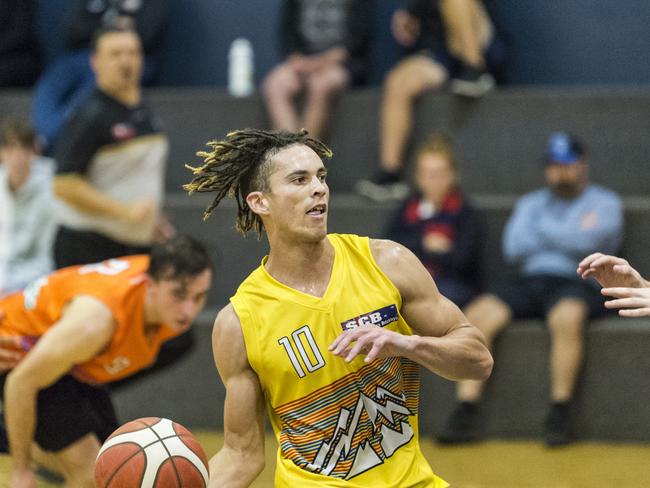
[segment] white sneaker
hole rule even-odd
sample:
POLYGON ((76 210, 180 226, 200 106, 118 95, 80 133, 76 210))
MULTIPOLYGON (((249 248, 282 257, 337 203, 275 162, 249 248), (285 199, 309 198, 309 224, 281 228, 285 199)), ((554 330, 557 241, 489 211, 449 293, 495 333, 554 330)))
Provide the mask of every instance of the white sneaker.
POLYGON ((379 203, 403 200, 409 195, 410 191, 409 187, 405 182, 385 183, 377 183, 370 180, 363 179, 356 182, 355 189, 357 193, 375 202, 379 203))

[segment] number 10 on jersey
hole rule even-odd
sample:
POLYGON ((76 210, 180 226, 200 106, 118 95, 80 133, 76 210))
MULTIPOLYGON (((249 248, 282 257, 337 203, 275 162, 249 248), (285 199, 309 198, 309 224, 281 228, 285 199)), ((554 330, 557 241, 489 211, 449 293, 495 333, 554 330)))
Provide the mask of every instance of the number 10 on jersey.
POLYGON ((285 336, 279 339, 278 343, 283 346, 296 373, 301 378, 306 376, 305 369, 309 372, 312 373, 325 365, 325 361, 307 324, 298 329, 291 333, 291 337, 285 336))

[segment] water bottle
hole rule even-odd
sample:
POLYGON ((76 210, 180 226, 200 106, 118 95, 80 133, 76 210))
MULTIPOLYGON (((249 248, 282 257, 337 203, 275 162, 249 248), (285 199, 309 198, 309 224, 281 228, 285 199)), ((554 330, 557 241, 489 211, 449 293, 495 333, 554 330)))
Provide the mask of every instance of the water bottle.
POLYGON ((237 97, 243 97, 251 95, 254 89, 253 78, 253 51, 252 46, 249 40, 244 38, 237 38, 232 42, 229 53, 229 65, 228 90, 231 95, 237 97))

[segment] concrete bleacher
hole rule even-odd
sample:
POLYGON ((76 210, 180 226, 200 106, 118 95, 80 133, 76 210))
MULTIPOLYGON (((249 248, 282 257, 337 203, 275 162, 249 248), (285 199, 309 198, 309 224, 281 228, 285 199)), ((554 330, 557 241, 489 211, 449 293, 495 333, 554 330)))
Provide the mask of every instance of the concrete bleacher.
MULTIPOLYGON (((626 223, 624 255, 646 275, 650 277, 650 200, 647 171, 650 148, 650 89, 527 88, 502 90, 473 103, 442 94, 429 94, 421 100, 416 108, 414 142, 421 141, 432 130, 444 129, 456 138, 464 186, 484 216, 486 227, 482 243, 483 285, 504 271, 500 251, 501 230, 518 196, 542 184, 541 152, 549 132, 570 129, 584 139, 591 153, 592 178, 624 195, 626 223)), ((169 216, 180 231, 192 233, 210 246, 217 270, 208 308, 196 323, 197 345, 195 354, 172 366, 167 374, 155 376, 116 392, 117 407, 123 419, 147 415, 167 415, 191 427, 221 427, 224 390, 212 365, 210 329, 214 315, 266 252, 267 244, 250 235, 245 239, 234 230, 235 206, 231 201, 218 208, 207 222, 202 221, 202 209, 210 202, 206 195, 187 196, 178 190, 191 176, 183 164, 198 162, 194 155, 210 139, 220 138, 234 128, 266 126, 266 116, 259 98, 234 99, 215 89, 161 90, 147 92, 148 99, 168 131, 171 142, 166 206, 169 216)), ((610 318, 595 321, 587 331, 587 359, 575 406, 577 434, 582 438, 650 441, 650 378, 650 321, 610 318)), ((484 402, 485 433, 497 437, 538 437, 547 405, 548 373, 548 337, 541 320, 514 324, 498 340, 495 353, 496 365, 484 402)), ((330 211, 330 230, 380 237, 387 214, 393 210, 393 205, 376 205, 349 193, 356 179, 370 176, 377 162, 379 91, 368 89, 345 94, 337 103, 330 140, 335 152, 328 177, 333 194, 330 211)), ((431 433, 438 429, 453 405, 453 384, 423 372, 421 414, 422 432, 431 433)), ((28 111, 29 92, 1 92, 0 113, 28 111)))

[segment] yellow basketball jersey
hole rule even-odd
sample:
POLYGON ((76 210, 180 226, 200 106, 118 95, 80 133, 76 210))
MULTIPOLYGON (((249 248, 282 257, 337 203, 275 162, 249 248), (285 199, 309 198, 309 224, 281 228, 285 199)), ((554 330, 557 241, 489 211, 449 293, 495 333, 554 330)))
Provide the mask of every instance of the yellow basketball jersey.
POLYGON ((276 487, 368 487, 379 488, 412 487, 441 488, 449 485, 434 475, 420 450, 418 438, 419 366, 406 358, 389 358, 366 364, 361 356, 348 363, 328 351, 328 347, 344 330, 361 325, 373 325, 409 335, 412 331, 400 314, 401 298, 397 289, 379 268, 372 257, 368 239, 352 235, 330 234, 328 238, 335 251, 334 265, 329 285, 323 297, 310 296, 284 285, 268 274, 264 267, 266 260, 243 282, 231 300, 242 326, 249 362, 261 381, 272 426, 279 444, 275 481, 276 487))

